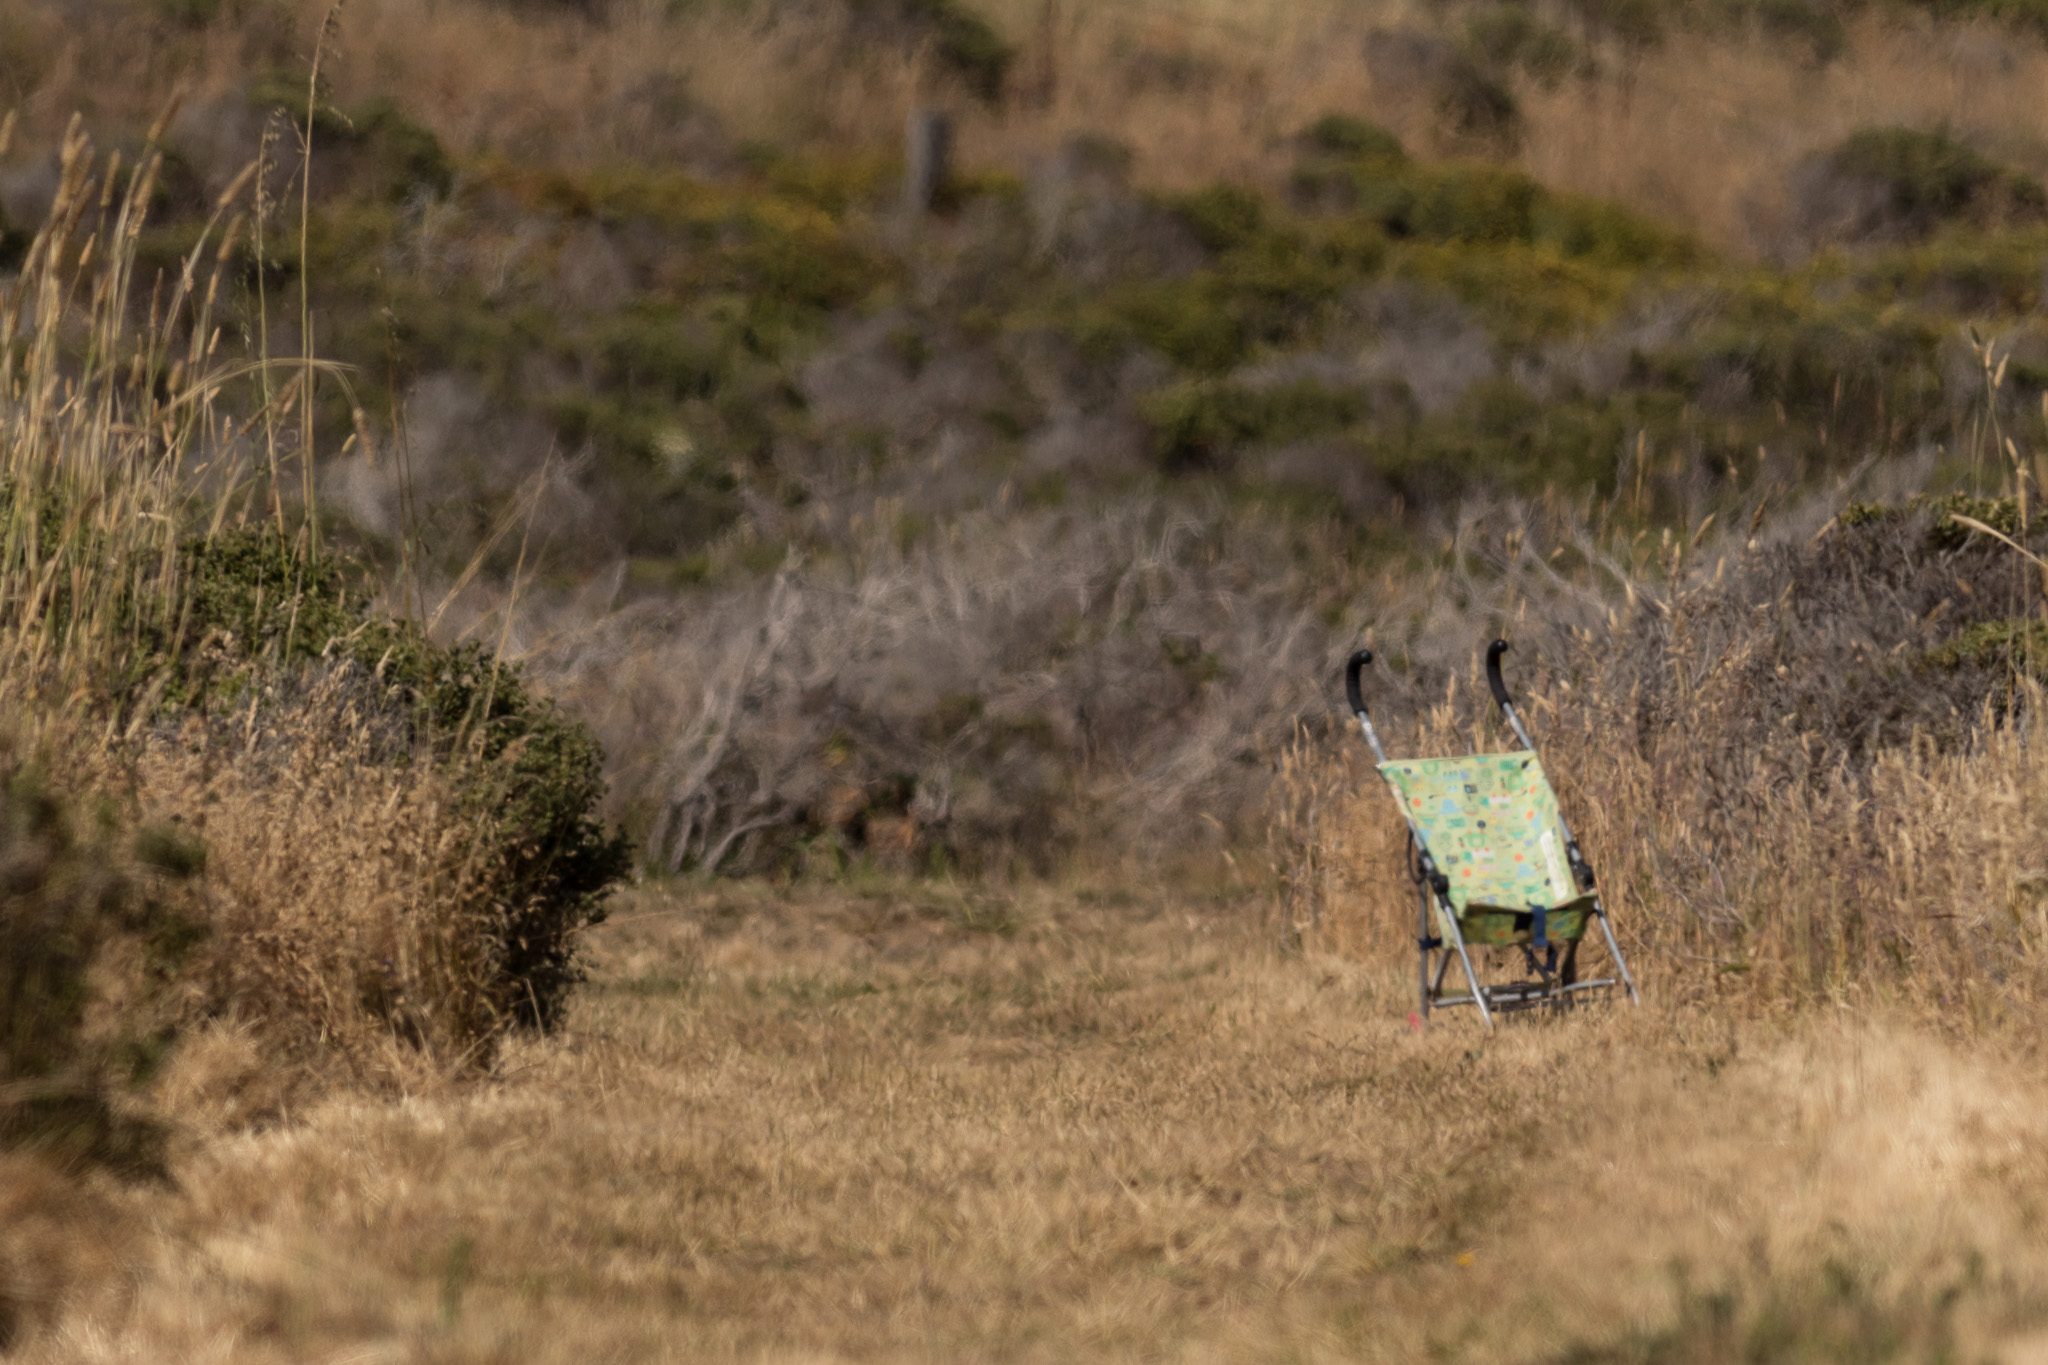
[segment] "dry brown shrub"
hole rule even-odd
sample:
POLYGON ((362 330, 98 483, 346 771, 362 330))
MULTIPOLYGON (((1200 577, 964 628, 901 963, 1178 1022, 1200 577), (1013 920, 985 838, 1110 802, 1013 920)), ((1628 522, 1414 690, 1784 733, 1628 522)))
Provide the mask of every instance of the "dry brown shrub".
POLYGON ((844 851, 1000 870, 1013 858, 1044 869, 1075 848, 1127 848, 1137 857, 1221 842, 1259 812, 1267 754, 1285 742, 1296 715, 1323 707, 1317 688, 1333 634, 1320 613, 1347 585, 1330 549, 1281 519, 1214 509, 1184 514, 1128 503, 1087 513, 1000 509, 970 515, 928 543, 901 544, 895 519, 879 515, 852 555, 790 561, 769 581, 740 579, 672 601, 642 602, 592 622, 586 601, 525 602, 516 625, 532 675, 585 714, 617 763, 612 799, 644 822, 650 855, 673 869, 741 870, 790 864, 798 841, 833 841, 844 851))
POLYGON ((177 980, 188 1010, 204 1017, 242 1022, 286 1065, 319 1056, 339 1059, 349 1074, 367 1080, 392 1070, 396 1038, 442 1066, 484 1060, 506 1021, 493 992, 498 907, 485 844, 432 763, 395 752, 391 720, 362 670, 340 665, 270 689, 213 723, 195 720, 145 741, 131 768, 143 817, 181 820, 204 844, 203 904, 206 938, 177 980))

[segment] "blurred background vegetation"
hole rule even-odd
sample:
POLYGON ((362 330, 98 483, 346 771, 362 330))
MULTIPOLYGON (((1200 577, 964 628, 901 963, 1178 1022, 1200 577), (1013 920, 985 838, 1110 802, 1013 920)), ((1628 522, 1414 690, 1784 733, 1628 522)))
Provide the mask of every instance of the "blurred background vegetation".
MULTIPOLYGON (((176 271, 244 167, 263 168, 226 241, 220 324, 276 356, 313 352, 340 366, 285 449, 312 469, 278 496, 315 499, 321 536, 378 570, 388 603, 456 638, 492 640, 589 719, 610 752, 611 806, 658 869, 1048 866, 1108 830, 1110 847, 1172 856, 1246 836, 1279 745, 1326 710, 1333 661, 1365 629, 1404 640, 1376 580, 1455 568, 1458 528, 1490 508, 1544 501, 1581 507, 1613 545, 1913 472, 1915 488, 1995 492, 2043 438, 2048 342, 2040 311, 2048 246, 2048 9, 2018 0, 1600 0, 1079 6, 1066 0, 49 0, 0 15, 0 98, 18 117, 0 173, 0 263, 17 263, 57 190, 57 143, 73 110, 101 148, 135 150, 169 107, 136 275, 176 271), (917 108, 949 115, 957 154, 929 212, 905 207, 903 125, 917 108)), ((1425 673, 1472 644, 1406 637, 1425 673)))

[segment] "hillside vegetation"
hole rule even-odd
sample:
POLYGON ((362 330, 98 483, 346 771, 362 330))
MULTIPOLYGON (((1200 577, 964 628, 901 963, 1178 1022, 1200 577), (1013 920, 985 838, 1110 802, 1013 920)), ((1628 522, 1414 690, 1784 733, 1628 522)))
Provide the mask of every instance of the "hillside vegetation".
POLYGON ((58 111, 82 106, 102 146, 129 146, 166 107, 138 271, 175 267, 245 166, 264 168, 227 212, 221 318, 275 355, 310 351, 348 368, 319 383, 289 450, 321 451, 293 491, 319 491, 322 534, 380 566, 416 606, 461 586, 445 625, 497 640, 588 716, 613 757, 611 807, 663 870, 784 871, 864 859, 894 866, 1051 867, 1097 832, 1165 853, 1256 835, 1266 769, 1298 719, 1323 713, 1333 661, 1376 616, 1374 577, 1436 568, 1464 511, 1546 497, 1581 506, 1610 542, 1777 505, 1904 458, 1931 489, 1988 492, 2042 435, 2048 347, 2037 319, 2048 218, 2035 106, 2048 46, 2020 10, 1892 4, 1232 8, 782 4, 723 6, 155 6, 92 5, 61 27, 35 6, 10 17, 22 110, 0 195, 17 246, 46 207, 58 111), (902 207, 900 129, 913 105, 953 113, 958 167, 931 214, 902 207))

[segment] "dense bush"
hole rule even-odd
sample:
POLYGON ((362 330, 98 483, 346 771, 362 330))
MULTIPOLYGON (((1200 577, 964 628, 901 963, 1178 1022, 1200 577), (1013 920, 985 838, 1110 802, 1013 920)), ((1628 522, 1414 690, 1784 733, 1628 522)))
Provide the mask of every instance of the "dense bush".
POLYGON ((279 111, 301 128, 310 126, 316 150, 316 185, 325 192, 344 192, 372 200, 401 202, 422 191, 445 197, 453 183, 453 162, 434 134, 402 111, 390 98, 378 97, 343 112, 319 99, 309 106, 307 81, 285 72, 269 72, 253 82, 249 99, 258 109, 279 111))
POLYGON ((403 724, 411 742, 391 753, 391 761, 409 761, 415 749, 430 754, 450 775, 464 815, 480 832, 499 913, 494 1004, 503 1015, 540 1028, 554 1024, 578 973, 574 958, 579 932, 603 918, 603 895, 628 869, 624 837, 606 829, 594 814, 604 790, 601 750, 588 730, 530 692, 519 671, 473 643, 447 649, 431 643, 415 626, 370 613, 361 587, 351 594, 346 565, 264 526, 228 530, 187 542, 182 555, 188 613, 162 647, 171 668, 171 699, 206 712, 242 708, 267 674, 324 659, 352 661, 378 682, 374 704, 403 724))
POLYGON ((876 24, 888 23, 902 30, 914 43, 927 42, 939 65, 955 76, 982 100, 993 102, 1001 97, 1016 52, 986 20, 958 0, 850 0, 850 7, 857 18, 876 24))
POLYGON ((34 1145, 67 1163, 102 1162, 133 1174, 158 1170, 159 1137, 150 1124, 120 1114, 112 1101, 123 1067, 145 1063, 157 1047, 143 1009, 93 1029, 88 1013, 96 998, 96 973, 114 940, 125 940, 140 969, 127 989, 141 992, 176 969, 202 931, 190 914, 191 902, 165 895, 171 883, 191 877, 203 862, 203 853, 175 827, 136 827, 109 805, 95 812, 61 796, 49 774, 9 753, 0 756, 0 1145, 34 1145))
POLYGON ((1982 229, 2038 221, 2048 214, 2048 196, 2037 182, 1994 161, 1941 131, 1893 127, 1858 130, 1830 153, 1802 188, 1802 211, 1816 237, 1854 242, 1926 236, 1945 223, 1963 222, 1982 229))
POLYGON ((1227 467, 1228 458, 1244 445, 1271 445, 1343 429, 1367 415, 1367 395, 1361 390, 1335 390, 1309 381, 1262 388, 1250 388, 1219 381, 1194 381, 1158 390, 1141 402, 1141 412, 1153 431, 1154 455, 1169 470, 1227 467))

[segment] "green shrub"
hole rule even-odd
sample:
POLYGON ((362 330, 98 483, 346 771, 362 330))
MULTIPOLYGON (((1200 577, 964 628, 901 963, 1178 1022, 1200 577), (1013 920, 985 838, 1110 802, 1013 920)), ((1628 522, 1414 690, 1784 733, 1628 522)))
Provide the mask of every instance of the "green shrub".
POLYGON ((916 42, 929 42, 932 55, 943 68, 961 80, 979 98, 992 103, 1000 99, 1016 52, 986 20, 956 0, 851 0, 856 15, 900 26, 916 42))
POLYGON ((123 936, 139 942, 158 971, 174 964, 203 931, 159 894, 165 885, 194 873, 204 853, 177 831, 144 830, 134 856, 110 811, 87 817, 63 799, 47 777, 9 755, 0 762, 0 989, 0 1144, 36 1146, 64 1163, 95 1162, 133 1174, 155 1174, 161 1170, 161 1134, 150 1124, 119 1114, 110 1100, 120 1054, 146 1052, 137 1039, 95 1035, 88 1025, 95 965, 109 941, 123 936))
POLYGON ((2004 231, 1984 232, 1965 225, 1938 231, 1928 240, 1866 255, 1853 261, 1852 274, 1859 288, 1876 297, 1972 315, 2028 315, 2037 309, 2043 297, 2042 259, 2048 251, 2048 232, 2037 226, 2004 231))
POLYGON ((1518 100, 1504 78, 1481 63, 1465 58, 1452 64, 1437 98, 1437 112, 1451 132, 1459 137, 1509 152, 1519 145, 1522 117, 1518 100))
POLYGON ((578 934, 604 917, 603 896, 629 869, 629 851, 623 836, 606 828, 594 813, 604 791, 601 750, 587 729, 529 691, 516 667, 494 660, 479 644, 437 647, 410 624, 372 615, 363 591, 351 591, 346 565, 266 527, 232 529, 187 542, 181 556, 186 614, 176 630, 158 641, 172 680, 168 702, 209 711, 243 706, 260 676, 325 658, 351 659, 378 679, 385 703, 413 740, 448 768, 465 810, 490 846, 501 918, 495 1003, 502 1015, 534 1027, 552 1027, 580 974, 574 958, 578 934))
POLYGON ((1353 115, 1333 113, 1324 116, 1304 131, 1303 139, 1307 146, 1319 152, 1354 160, 1373 160, 1402 163, 1408 158, 1397 136, 1380 126, 1353 115))
POLYGON ((1399 222, 1399 232, 1433 241, 1469 244, 1496 244, 1531 240, 1536 210, 1545 193, 1535 181, 1521 172, 1487 165, 1454 163, 1431 174, 1411 179, 1412 195, 1399 222))
POLYGON ((929 27, 938 59, 965 82, 982 99, 992 102, 1000 98, 1016 52, 983 18, 953 0, 904 0, 906 12, 929 27))
POLYGON ((1376 274, 1386 259, 1386 240, 1372 225, 1356 221, 1298 220, 1272 212, 1242 190, 1214 189, 1168 201, 1168 207, 1218 254, 1214 264, 1184 279, 1143 280, 1120 286, 1102 297, 1078 300, 1072 326, 1086 349, 1112 355, 1131 339, 1151 347, 1185 368, 1212 374, 1236 365, 1261 346, 1284 345, 1315 334, 1352 287, 1376 274))
POLYGON ((1708 258, 1704 248, 1688 235, 1652 221, 1613 202, 1574 195, 1545 193, 1537 200, 1530 214, 1530 237, 1535 244, 1550 246, 1568 258, 1624 267, 1645 268, 1685 268, 1703 264, 1708 258))
MULTIPOLYGON (((452 161, 434 134, 405 114, 391 99, 380 95, 346 112, 318 99, 309 111, 316 155, 336 158, 341 179, 354 194, 379 201, 400 202, 423 189, 443 198, 451 191, 454 175, 452 161)), ((289 73, 271 72, 258 77, 251 87, 250 101, 259 108, 280 110, 302 128, 309 122, 307 81, 289 73)))
POLYGON ((1974 622, 1949 641, 1922 656, 1928 665, 1950 671, 1965 667, 1988 668, 2040 678, 2048 675, 2048 624, 2036 619, 2019 618, 1974 622))
POLYGON ((1271 230, 1266 203, 1261 196, 1237 186, 1216 185, 1171 199, 1170 208, 1181 221, 1191 228, 1204 247, 1212 252, 1224 252, 1253 246, 1271 230))
POLYGON ((1151 430, 1153 455, 1170 471, 1221 467, 1235 451, 1250 445, 1274 445, 1348 427, 1366 416, 1370 407, 1362 391, 1334 389, 1311 380, 1258 388, 1220 381, 1194 381, 1173 385, 1144 397, 1139 411, 1151 430))
POLYGON ((1935 500, 1931 503, 1932 519, 1928 533, 1929 543, 1938 549, 1952 550, 1980 537, 1981 533, 1955 520, 1959 516, 1967 517, 2015 540, 2021 538, 2020 505, 2017 497, 1983 498, 1960 491, 1935 500))
POLYGON ((1963 220, 1985 227, 2005 222, 2038 220, 2048 213, 2048 197, 2038 183, 1991 160, 1943 132, 1899 127, 1858 130, 1827 157, 1830 172, 1850 182, 1874 187, 1884 195, 1886 219, 1915 235, 1925 235, 1940 223, 1963 220))
POLYGON ((1323 208, 1357 213, 1371 219, 1393 238, 1484 247, 1518 243, 1545 246, 1566 257, 1634 268, 1695 266, 1706 254, 1691 238, 1607 201, 1550 192, 1522 172, 1494 165, 1456 162, 1422 165, 1369 152, 1341 155, 1325 154, 1298 165, 1293 183, 1296 194, 1323 208))

